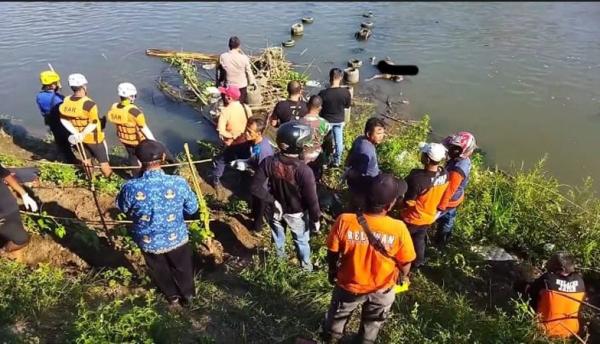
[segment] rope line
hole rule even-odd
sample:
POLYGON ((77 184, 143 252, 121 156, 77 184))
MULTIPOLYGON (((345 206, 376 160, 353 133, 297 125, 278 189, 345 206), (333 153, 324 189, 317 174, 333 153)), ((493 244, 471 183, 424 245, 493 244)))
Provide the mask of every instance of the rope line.
MULTIPOLYGON (((79 218, 73 217, 64 217, 49 215, 45 215, 33 212, 25 211, 20 210, 20 213, 26 215, 33 216, 41 218, 45 218, 62 221, 67 221, 80 222, 86 224, 96 224, 101 223, 101 220, 84 220, 79 218)), ((133 221, 127 220, 121 220, 111 219, 106 221, 107 224, 133 224, 133 221)), ((192 223, 197 222, 200 220, 184 220, 185 223, 192 223)))
MULTIPOLYGON (((25 162, 37 163, 44 164, 61 165, 66 166, 75 166, 79 167, 84 165, 81 164, 73 164, 61 162, 53 161, 35 160, 23 159, 19 159, 25 162)), ((111 169, 116 170, 123 170, 138 169, 142 166, 110 166, 111 169)), ((185 166, 190 164, 187 162, 181 162, 177 163, 174 163, 161 165, 161 167, 166 167, 185 166)), ((211 159, 204 159, 200 160, 192 161, 193 164, 200 164, 210 162, 213 160, 211 159)), ((100 169, 100 165, 93 165, 92 168, 96 169, 100 169)))

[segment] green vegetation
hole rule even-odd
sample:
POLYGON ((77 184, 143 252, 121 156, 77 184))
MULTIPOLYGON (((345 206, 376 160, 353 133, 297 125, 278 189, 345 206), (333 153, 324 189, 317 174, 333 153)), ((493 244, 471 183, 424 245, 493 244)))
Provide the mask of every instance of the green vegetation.
POLYGON ((16 158, 16 157, 4 154, 0 154, 0 164, 1 164, 6 167, 20 167, 25 166, 25 162, 20 159, 16 158))
POLYGON ((40 169, 40 181, 45 182, 53 183, 59 186, 64 187, 70 187, 80 185, 82 184, 81 172, 75 166, 71 165, 60 164, 46 163, 41 163, 39 167, 40 169))

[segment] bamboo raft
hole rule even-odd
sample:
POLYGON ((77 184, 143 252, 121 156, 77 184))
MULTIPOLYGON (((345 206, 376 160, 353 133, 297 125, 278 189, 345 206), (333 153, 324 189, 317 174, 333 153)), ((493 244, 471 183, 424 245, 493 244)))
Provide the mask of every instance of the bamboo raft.
POLYGON ((164 58, 169 57, 180 58, 188 60, 194 60, 202 62, 218 62, 219 56, 215 54, 209 54, 197 52, 183 51, 168 50, 160 49, 147 49, 145 54, 149 56, 160 57, 164 58))

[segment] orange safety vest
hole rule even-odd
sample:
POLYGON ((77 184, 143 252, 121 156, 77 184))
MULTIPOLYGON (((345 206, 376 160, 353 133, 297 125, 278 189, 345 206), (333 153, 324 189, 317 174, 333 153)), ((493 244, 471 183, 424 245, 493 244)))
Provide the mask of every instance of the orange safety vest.
POLYGON ((419 226, 432 224, 435 220, 437 208, 445 191, 449 184, 446 171, 437 174, 431 181, 431 186, 423 193, 417 196, 416 200, 410 200, 406 201, 408 207, 401 212, 401 218, 406 223, 419 226))
MULTIPOLYGON (((73 100, 71 96, 65 98, 63 102, 59 107, 59 109, 61 116, 67 118, 76 129, 81 133, 92 121, 90 114, 91 110, 84 110, 83 107, 86 101, 92 101, 89 97, 85 96, 77 100, 73 100)), ((89 144, 96 144, 101 143, 104 139, 104 134, 102 131, 100 120, 96 118, 96 129, 84 137, 83 142, 89 144)))
POLYGON ((585 291, 582 280, 577 280, 573 281, 561 281, 562 285, 571 284, 575 284, 570 292, 559 291, 552 288, 542 290, 539 295, 537 312, 541 317, 540 326, 548 336, 566 338, 578 333, 579 329, 579 311, 581 304, 585 296, 585 291))
POLYGON ((124 103, 114 103, 109 111, 107 115, 108 120, 116 125, 117 136, 122 143, 126 145, 135 146, 146 139, 136 121, 136 117, 129 112, 133 108, 138 108, 133 104, 126 102, 124 103))

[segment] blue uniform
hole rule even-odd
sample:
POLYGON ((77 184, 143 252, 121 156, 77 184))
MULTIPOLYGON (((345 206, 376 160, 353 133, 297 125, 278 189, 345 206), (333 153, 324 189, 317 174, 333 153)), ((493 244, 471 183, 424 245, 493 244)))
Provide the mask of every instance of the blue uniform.
POLYGON ((38 93, 36 98, 36 102, 41 113, 45 118, 49 114, 53 107, 62 103, 64 99, 63 95, 57 92, 50 90, 43 90, 38 93))
POLYGON ((133 221, 132 233, 134 241, 139 245, 142 251, 157 254, 169 252, 187 243, 189 238, 187 227, 184 221, 183 214, 194 214, 198 209, 198 201, 185 179, 179 176, 166 175, 162 170, 145 171, 141 177, 127 181, 123 186, 117 197, 116 206, 133 221))
POLYGON ((253 169, 256 170, 260 164, 266 157, 274 155, 273 148, 270 141, 267 137, 263 137, 262 141, 258 144, 254 144, 251 148, 251 155, 248 162, 253 169))

